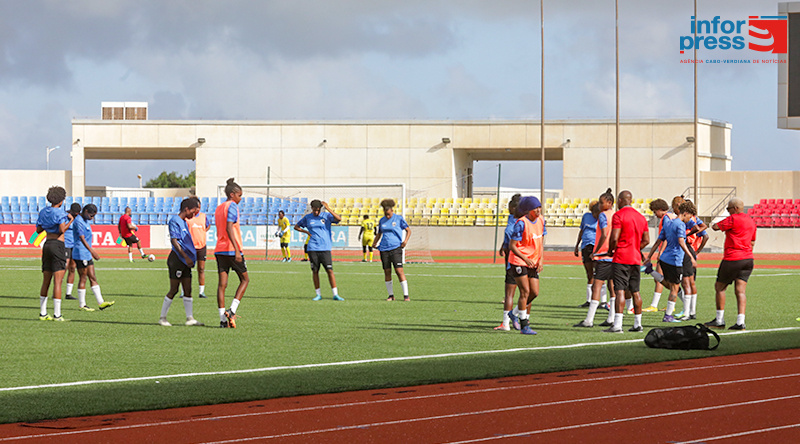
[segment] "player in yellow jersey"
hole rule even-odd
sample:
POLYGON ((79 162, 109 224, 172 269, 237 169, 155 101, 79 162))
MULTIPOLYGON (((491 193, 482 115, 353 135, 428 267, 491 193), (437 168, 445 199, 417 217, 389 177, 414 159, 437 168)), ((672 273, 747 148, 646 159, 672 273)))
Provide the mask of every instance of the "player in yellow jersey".
POLYGON ((278 211, 278 222, 279 230, 275 235, 280 238, 280 246, 283 257, 282 262, 291 262, 291 252, 289 246, 291 236, 290 223, 283 210, 278 211))
POLYGON ((362 262, 367 262, 367 257, 369 257, 369 262, 373 262, 373 243, 376 232, 376 228, 375 221, 371 219, 368 214, 364 214, 363 219, 358 237, 362 242, 362 247, 363 257, 362 262), (370 254, 366 254, 368 250, 370 254))

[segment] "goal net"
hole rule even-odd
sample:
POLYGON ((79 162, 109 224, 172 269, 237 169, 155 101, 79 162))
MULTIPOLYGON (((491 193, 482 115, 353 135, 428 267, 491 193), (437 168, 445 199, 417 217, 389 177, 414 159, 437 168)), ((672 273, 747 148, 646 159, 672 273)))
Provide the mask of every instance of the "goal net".
MULTIPOLYGON (((334 260, 345 260, 358 261, 362 259, 362 247, 359 235, 364 215, 368 215, 377 223, 384 214, 379 204, 385 197, 396 201, 395 213, 403 215, 410 224, 411 220, 404 214, 405 206, 401 203, 407 201, 405 184, 393 184, 350 184, 328 185, 324 184, 268 185, 240 185, 243 191, 242 200, 239 204, 243 239, 246 249, 261 250, 267 260, 283 260, 283 255, 280 246, 278 212, 283 211, 290 224, 290 240, 289 245, 292 261, 298 261, 304 257, 303 248, 307 236, 293 229, 294 225, 306 214, 310 212, 310 202, 315 199, 326 202, 343 219, 332 227, 332 244, 334 252, 334 260)), ((432 262, 426 230, 417 230, 411 226, 412 235, 405 251, 406 262, 432 262)), ((225 202, 224 185, 218 185, 218 203, 225 202)), ((379 253, 374 251, 374 260, 379 261, 379 253)))

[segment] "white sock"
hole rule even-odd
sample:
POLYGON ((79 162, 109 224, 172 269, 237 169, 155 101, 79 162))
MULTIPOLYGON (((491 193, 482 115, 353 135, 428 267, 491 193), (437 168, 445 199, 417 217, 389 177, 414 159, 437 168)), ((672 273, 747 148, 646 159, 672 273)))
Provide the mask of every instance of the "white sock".
POLYGON ((47 301, 48 297, 46 296, 40 296, 40 315, 44 317, 47 313, 47 301))
POLYGON ((128 253, 129 259, 129 261, 132 261, 132 252, 130 252, 128 253))
POLYGON ((659 303, 662 292, 654 292, 652 301, 651 306, 657 308, 659 303))
POLYGON ((677 302, 670 301, 667 302, 666 315, 668 316, 673 315, 676 303, 677 302))
POLYGON ((190 297, 187 297, 183 298, 183 303, 187 320, 192 319, 193 317, 193 299, 190 297))
POLYGON ((240 300, 235 298, 234 298, 231 304, 230 311, 235 314, 238 309, 239 303, 240 305, 240 300))
MULTIPOLYGON (((57 317, 61 317, 61 299, 54 299, 54 316, 57 317)), ((743 315, 739 315, 742 316, 743 318, 743 315)))
POLYGON ((717 323, 724 323, 724 310, 716 310, 716 319, 717 323))
POLYGON ((626 310, 631 310, 633 307, 633 300, 632 298, 630 299, 626 299, 626 310))
POLYGON ((689 314, 692 315, 696 315, 697 294, 692 294, 694 295, 690 295, 689 314))
POLYGON ((503 311, 503 315, 502 324, 505 326, 509 326, 510 320, 509 315, 508 317, 509 311, 503 311))
POLYGON ((609 305, 609 311, 607 319, 608 324, 609 323, 613 323, 615 318, 616 304, 616 297, 611 297, 609 300, 608 307, 609 305))
POLYGON ((605 282, 601 288, 600 298, 601 296, 600 302, 603 303, 607 302, 607 285, 605 282))
POLYGON ((104 301, 104 300, 101 293, 100 286, 96 285, 91 287, 91 289, 95 297, 98 304, 99 305, 105 302, 104 301))
POLYGON ((642 314, 637 314, 639 315, 634 315, 634 327, 638 327, 642 326, 641 319, 642 321, 642 314))
POLYGON ((161 314, 160 318, 166 318, 167 314, 173 300, 165 296, 162 305, 161 314))
POLYGON ((392 282, 391 280, 389 281, 385 281, 385 285, 387 290, 388 296, 393 296, 393 289, 392 282))
POLYGON ((591 302, 592 298, 592 284, 590 283, 591 284, 587 284, 586 292, 587 302, 591 302))
POLYGON ((592 300, 588 303, 590 304, 588 308, 587 315, 585 319, 585 323, 588 324, 593 324, 593 321, 597 310, 599 305, 599 301, 592 300))
POLYGON ((222 322, 226 322, 227 320, 226 316, 225 315, 225 308, 219 308, 219 313, 220 319, 222 322))
POLYGON ((401 285, 404 297, 404 298, 409 296, 409 294, 407 280, 405 281, 401 281, 401 285))
POLYGON ((199 285, 199 294, 203 294, 204 296, 205 285, 199 285))
POLYGON ((66 295, 71 297, 72 291, 74 284, 68 283, 66 285, 66 295))
POLYGON ((79 307, 82 307, 86 306, 86 292, 85 288, 83 289, 78 289, 78 293, 79 307))
POLYGON ((515 306, 512 311, 513 315, 517 317, 518 318, 520 318, 520 312, 517 306, 515 306))
POLYGON ((321 296, 321 290, 320 288, 316 288, 315 290, 316 296, 321 296))
MULTIPOLYGON (((745 324, 745 314, 739 314, 737 315, 736 324, 743 325, 745 324)), ((57 299, 56 301, 58 301, 57 299)))
POLYGON ((520 312, 520 317, 519 315, 520 320, 530 319, 530 315, 527 311, 524 311, 520 312))
POLYGON ((145 253, 144 253, 143 249, 139 248, 139 251, 142 257, 145 257, 145 253))
POLYGON ((338 288, 336 287, 332 287, 332 292, 333 296, 338 296, 338 288))
POLYGON ((622 329, 623 319, 624 315, 621 313, 619 313, 614 315, 613 328, 616 329, 622 329))

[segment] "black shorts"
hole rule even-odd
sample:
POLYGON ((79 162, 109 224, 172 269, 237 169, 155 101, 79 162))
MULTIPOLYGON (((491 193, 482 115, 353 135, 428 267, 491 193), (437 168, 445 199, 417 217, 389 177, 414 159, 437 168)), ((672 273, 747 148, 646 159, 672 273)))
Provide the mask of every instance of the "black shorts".
POLYGON ((531 268, 524 266, 515 265, 511 264, 510 269, 511 275, 515 278, 519 278, 526 277, 534 279, 539 279, 538 271, 535 267, 531 268))
POLYGON ((516 280, 515 280, 513 275, 512 274, 511 268, 508 263, 506 263, 505 284, 514 285, 516 285, 516 280))
POLYGON ((175 251, 171 251, 168 257, 167 262, 169 273, 170 279, 175 279, 180 280, 188 278, 191 279, 192 275, 192 269, 182 262, 175 251))
POLYGON ((594 250, 594 245, 586 245, 581 251, 582 257, 582 261, 584 264, 593 262, 594 260, 593 254, 594 250))
POLYGON ((242 255, 242 262, 235 262, 235 256, 231 255, 232 256, 215 254, 217 265, 218 273, 223 273, 229 274, 230 270, 232 269, 239 275, 247 272, 246 261, 244 255, 242 255))
POLYGON ((639 292, 640 288, 640 265, 632 265, 613 263, 613 282, 615 291, 620 291, 625 290, 634 293, 639 292))
POLYGON ((399 268, 403 268, 403 256, 402 247, 397 248, 392 250, 386 251, 380 251, 380 256, 382 264, 384 270, 392 268, 393 265, 395 269, 399 268))
POLYGON ((594 261, 594 279, 604 281, 608 281, 613 279, 613 266, 611 261, 594 261))
POLYGON ((78 269, 82 269, 87 268, 94 265, 94 263, 92 259, 88 260, 81 260, 73 259, 76 265, 77 270, 78 269))
POLYGON ((678 266, 663 262, 662 260, 658 260, 661 269, 661 273, 666 281, 675 284, 679 284, 681 283, 683 267, 678 267, 678 266))
POLYGON ((747 282, 754 268, 754 259, 742 259, 744 260, 732 261, 721 261, 718 271, 716 281, 728 285, 738 279, 747 282))
POLYGON ((289 243, 287 242, 281 242, 280 245, 281 248, 287 248, 289 247, 289 243))
POLYGON ((207 259, 207 248, 205 245, 204 247, 197 249, 196 250, 196 261, 206 261, 207 259))
POLYGON ((140 242, 138 238, 133 234, 131 234, 131 236, 124 238, 125 241, 128 247, 135 243, 137 244, 140 242))
POLYGON ((326 270, 332 270, 332 258, 331 251, 307 251, 312 271, 318 271, 322 265, 326 270))
POLYGON ((63 241, 56 239, 47 239, 42 249, 42 271, 56 272, 61 271, 66 269, 66 255, 64 243, 63 241))
POLYGON ((72 257, 72 248, 65 248, 65 256, 67 260, 71 259, 72 257))
MULTIPOLYGON (((695 276, 696 270, 692 265, 690 257, 684 253, 684 255, 682 266, 682 273, 683 277, 690 277, 695 276)), ((686 245, 694 258, 696 259, 696 254, 692 248, 693 247, 686 245)))

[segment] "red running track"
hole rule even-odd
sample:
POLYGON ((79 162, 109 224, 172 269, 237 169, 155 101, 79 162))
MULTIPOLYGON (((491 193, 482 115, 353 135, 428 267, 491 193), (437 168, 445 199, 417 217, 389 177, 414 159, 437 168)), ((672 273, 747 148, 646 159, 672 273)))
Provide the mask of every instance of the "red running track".
POLYGON ((186 443, 261 442, 300 443, 316 442, 345 443, 608 442, 656 443, 689 442, 739 442, 792 443, 800 441, 800 349, 639 365, 382 390, 363 391, 239 403, 25 423, 0 425, 0 442, 40 443, 91 442, 135 443, 152 442, 186 443))

